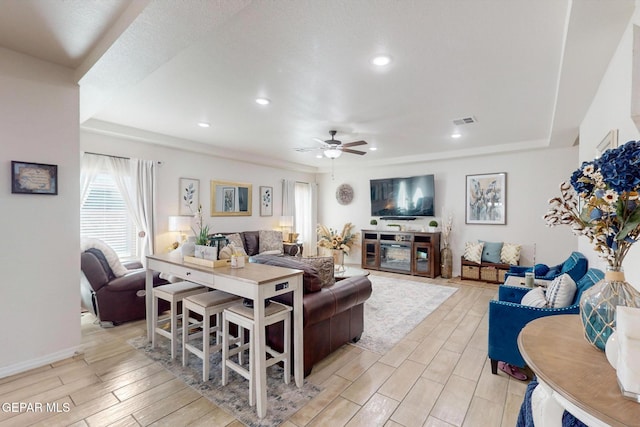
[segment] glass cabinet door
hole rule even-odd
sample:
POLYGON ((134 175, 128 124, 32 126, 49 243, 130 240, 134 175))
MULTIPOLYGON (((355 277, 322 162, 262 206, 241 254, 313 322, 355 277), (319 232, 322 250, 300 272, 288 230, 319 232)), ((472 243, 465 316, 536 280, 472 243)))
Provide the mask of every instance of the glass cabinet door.
POLYGON ((363 247, 363 267, 365 268, 369 267, 370 268, 378 268, 378 241, 365 241, 363 247))
POLYGON ((430 266, 431 262, 430 258, 431 246, 427 245, 414 244, 414 257, 413 274, 428 275, 430 274, 430 266))

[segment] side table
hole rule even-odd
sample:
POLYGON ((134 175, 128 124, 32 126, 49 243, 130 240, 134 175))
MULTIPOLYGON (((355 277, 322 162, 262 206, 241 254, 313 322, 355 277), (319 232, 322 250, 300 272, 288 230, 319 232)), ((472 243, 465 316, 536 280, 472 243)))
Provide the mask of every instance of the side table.
POLYGON ((336 281, 339 281, 348 278, 356 276, 367 276, 371 273, 369 271, 357 267, 349 266, 345 266, 344 271, 338 272, 334 272, 334 277, 336 281))

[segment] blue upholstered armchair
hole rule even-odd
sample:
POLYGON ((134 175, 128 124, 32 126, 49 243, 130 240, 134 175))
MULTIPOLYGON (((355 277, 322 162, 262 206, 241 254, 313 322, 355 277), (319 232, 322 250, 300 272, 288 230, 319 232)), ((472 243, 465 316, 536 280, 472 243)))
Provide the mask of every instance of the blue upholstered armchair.
POLYGON ((499 300, 493 300, 489 302, 488 341, 488 355, 491 360, 492 373, 496 374, 499 360, 521 368, 525 367, 525 362, 517 346, 517 338, 520 332, 528 322, 541 317, 559 314, 579 314, 579 303, 582 292, 604 278, 603 272, 592 268, 576 281, 577 289, 573 302, 570 306, 561 308, 539 308, 527 306, 520 304, 521 298, 531 289, 523 287, 500 285, 499 290, 499 300))
MULTIPOLYGON (((588 265, 588 260, 581 252, 572 252, 568 259, 562 263, 551 267, 544 264, 537 264, 533 267, 535 272, 535 277, 538 279, 551 280, 558 276, 567 273, 576 283, 586 273, 588 265)), ((524 272, 530 272, 532 267, 512 265, 507 273, 506 272, 505 278, 511 276, 517 276, 524 277, 524 272)))

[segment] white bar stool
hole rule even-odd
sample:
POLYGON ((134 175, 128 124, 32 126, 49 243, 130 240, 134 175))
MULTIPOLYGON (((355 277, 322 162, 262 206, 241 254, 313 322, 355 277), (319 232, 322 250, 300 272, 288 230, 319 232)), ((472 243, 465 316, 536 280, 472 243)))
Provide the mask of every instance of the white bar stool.
MULTIPOLYGON (((187 366, 188 353, 192 353, 203 361, 203 381, 208 381, 210 376, 210 354, 221 350, 223 341, 222 314, 225 308, 238 303, 241 299, 237 296, 218 290, 190 296, 183 300, 183 339, 182 343, 183 357, 182 361, 183 366, 187 366), (190 342, 202 337, 202 345, 200 349, 190 342), (213 332, 216 336, 216 345, 210 345, 208 339, 213 332), (202 321, 192 318, 190 313, 197 313, 203 317, 202 321), (214 314, 216 318, 215 326, 211 326, 211 318, 214 314)), ((233 343, 244 339, 244 334, 233 338, 233 343)))
MULTIPOLYGON (((246 307, 242 304, 236 304, 224 310, 223 315, 223 328, 225 332, 223 336, 222 357, 223 364, 222 371, 222 385, 226 385, 228 380, 227 367, 249 380, 249 400, 250 406, 255 406, 255 378, 254 363, 257 351, 256 347, 254 329, 255 325, 253 308, 246 307), (228 333, 230 323, 236 324, 240 330, 244 328, 250 332, 249 348, 249 370, 245 369, 242 365, 242 361, 235 362, 230 358, 236 354, 240 355, 245 351, 247 346, 241 344, 229 350, 230 343, 228 333)), ((283 353, 278 352, 267 345, 265 351, 272 357, 266 360, 265 369, 281 361, 284 365, 284 371, 283 375, 285 384, 289 384, 290 370, 291 324, 292 307, 272 301, 265 309, 265 327, 283 321, 284 325, 284 334, 283 353)))
POLYGON ((152 313, 153 317, 152 328, 152 348, 156 347, 156 335, 160 335, 169 339, 171 344, 171 359, 174 359, 177 351, 178 333, 179 329, 177 325, 178 321, 183 316, 178 313, 178 304, 186 297, 201 293, 206 292, 207 288, 191 282, 184 281, 158 286, 153 288, 153 308, 152 313), (159 320, 158 305, 159 298, 170 303, 170 317, 159 320), (168 321, 170 324, 170 330, 168 331, 162 328, 168 321))

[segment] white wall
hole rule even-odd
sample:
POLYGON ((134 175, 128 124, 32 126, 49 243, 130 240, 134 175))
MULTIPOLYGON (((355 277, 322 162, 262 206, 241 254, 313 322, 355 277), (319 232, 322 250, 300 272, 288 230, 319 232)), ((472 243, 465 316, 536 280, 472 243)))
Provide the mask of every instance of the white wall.
MULTIPOLYGON (((460 274, 460 259, 466 241, 484 240, 518 243, 523 245, 521 265, 531 265, 536 244, 536 262, 557 264, 566 259, 570 252, 577 249, 577 239, 569 230, 562 227, 547 228, 542 218, 547 210, 549 199, 559 194, 559 184, 567 179, 576 167, 578 150, 573 147, 569 148, 538 150, 511 154, 507 153, 448 160, 440 160, 409 165, 362 168, 335 169, 333 181, 330 174, 322 174, 319 178, 319 222, 331 227, 340 229, 345 222, 353 222, 357 229, 370 229, 370 211, 369 179, 374 178, 435 174, 436 195, 435 204, 436 219, 441 225, 443 209, 454 214, 454 221, 451 237, 454 276, 460 274), (507 172, 507 225, 465 225, 465 190, 467 174, 507 172), (354 189, 354 199, 350 205, 342 206, 335 199, 335 189, 342 183, 349 183, 354 189)), ((434 218, 425 218, 417 221, 405 221, 407 228, 419 230, 434 218)), ((360 263, 361 251, 358 247, 345 262, 360 263)), ((374 155, 385 155, 378 152, 374 155)))
POLYGON ((210 155, 180 150, 116 137, 81 131, 80 136, 80 146, 83 151, 127 157, 132 157, 160 161, 157 177, 156 252, 160 253, 167 252, 170 244, 176 240, 177 233, 168 231, 168 216, 179 214, 179 178, 192 178, 200 180, 200 202, 203 206, 204 222, 210 226, 212 232, 226 232, 265 229, 279 229, 278 224, 282 206, 282 182, 284 178, 306 182, 315 182, 314 174, 295 172, 215 157, 210 155), (252 184, 252 215, 235 217, 210 217, 210 184, 211 180, 231 181, 252 184), (274 191, 273 208, 273 216, 260 217, 259 186, 272 186, 274 191))
POLYGON ((0 130, 0 206, 3 243, 0 247, 0 269, 3 273, 0 288, 0 324, 2 328, 0 359, 0 377, 71 356, 80 344, 79 237, 79 147, 78 126, 79 92, 73 78, 73 71, 0 48, 0 130), (11 194, 10 176, 11 160, 58 165, 58 195, 37 195, 11 194))
MULTIPOLYGON (((640 139, 640 134, 631 117, 632 76, 634 25, 640 25, 640 7, 636 11, 611 61, 595 97, 580 127, 580 149, 579 156, 581 161, 593 160, 595 153, 595 148, 611 129, 618 129, 620 144, 632 140, 640 139)), ((640 245, 635 245, 625 257, 624 266, 627 280, 640 290, 640 245)), ((599 259, 587 239, 581 238, 579 242, 580 250, 590 258, 590 265, 596 265, 600 268, 605 269, 607 264, 599 259)))

